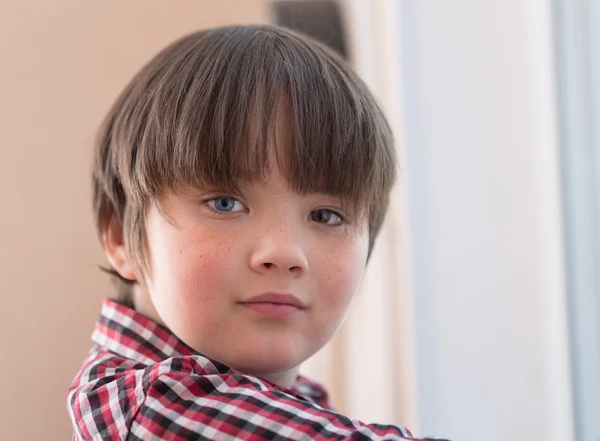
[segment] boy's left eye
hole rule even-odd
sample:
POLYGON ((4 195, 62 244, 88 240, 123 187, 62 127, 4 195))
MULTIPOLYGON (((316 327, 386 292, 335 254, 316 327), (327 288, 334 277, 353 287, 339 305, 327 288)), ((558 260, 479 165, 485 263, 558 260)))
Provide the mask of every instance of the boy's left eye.
POLYGON ((311 220, 324 224, 331 226, 338 226, 343 224, 344 220, 342 216, 334 211, 329 209, 317 209, 310 213, 311 220))

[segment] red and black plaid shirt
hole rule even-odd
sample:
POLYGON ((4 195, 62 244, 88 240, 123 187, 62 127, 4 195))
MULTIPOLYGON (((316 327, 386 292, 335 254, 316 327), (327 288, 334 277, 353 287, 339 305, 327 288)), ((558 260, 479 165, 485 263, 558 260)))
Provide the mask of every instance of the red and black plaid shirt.
POLYGON ((208 359, 187 346, 166 328, 129 308, 113 301, 106 300, 92 337, 94 345, 69 390, 67 400, 75 440, 229 440, 233 439, 276 440, 374 439, 397 440, 414 440, 409 431, 401 427, 389 425, 368 425, 336 413, 325 390, 319 385, 300 376, 291 390, 286 390, 264 380, 238 372, 225 365, 208 359))

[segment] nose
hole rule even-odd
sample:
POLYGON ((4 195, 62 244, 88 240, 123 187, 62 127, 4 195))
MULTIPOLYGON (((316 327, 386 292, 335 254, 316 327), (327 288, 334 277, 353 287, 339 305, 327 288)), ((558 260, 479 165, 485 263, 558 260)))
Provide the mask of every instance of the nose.
POLYGON ((281 229, 276 231, 266 232, 257 238, 255 247, 250 258, 250 266, 256 272, 266 274, 273 274, 278 273, 298 277, 304 274, 308 268, 308 261, 306 256, 301 238, 292 230, 287 232, 281 229))

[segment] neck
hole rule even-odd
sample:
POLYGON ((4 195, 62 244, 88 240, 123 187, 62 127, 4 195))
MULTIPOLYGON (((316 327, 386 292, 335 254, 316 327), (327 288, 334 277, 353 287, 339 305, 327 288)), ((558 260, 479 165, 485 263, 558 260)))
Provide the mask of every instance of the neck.
POLYGON ((299 372, 300 365, 289 370, 280 373, 264 374, 256 374, 256 376, 280 387, 287 389, 292 389, 297 377, 299 372))

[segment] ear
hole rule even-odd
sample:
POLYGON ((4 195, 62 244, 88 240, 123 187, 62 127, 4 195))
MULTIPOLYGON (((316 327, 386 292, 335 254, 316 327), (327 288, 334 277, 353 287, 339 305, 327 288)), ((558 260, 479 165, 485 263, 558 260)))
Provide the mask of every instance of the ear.
POLYGON ((117 272, 123 278, 134 281, 137 280, 137 277, 133 263, 127 254, 124 239, 122 224, 113 217, 111 220, 106 223, 103 233, 103 241, 105 253, 110 264, 117 272))

